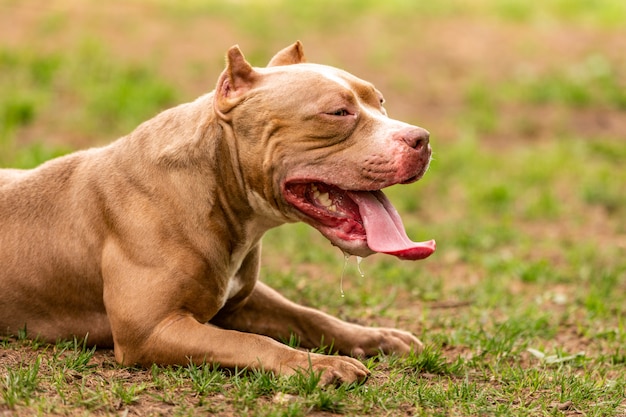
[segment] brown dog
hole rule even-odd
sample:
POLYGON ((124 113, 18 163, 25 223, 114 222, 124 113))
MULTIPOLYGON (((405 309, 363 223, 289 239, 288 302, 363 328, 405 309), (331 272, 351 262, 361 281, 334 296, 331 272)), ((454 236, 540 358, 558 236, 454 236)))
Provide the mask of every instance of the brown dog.
POLYGON ((346 253, 363 256, 382 251, 406 259, 420 259, 432 254, 435 242, 415 243, 408 239, 398 214, 380 190, 390 185, 417 181, 427 169, 431 155, 428 131, 386 117, 381 94, 370 84, 336 68, 305 63, 300 42, 280 51, 265 68, 252 68, 237 47, 229 49, 226 66, 214 92, 164 112, 139 126, 134 132, 105 147, 78 152, 48 162, 33 170, 0 170, 0 332, 14 333, 26 327, 29 336, 53 342, 59 338, 84 337, 97 346, 113 346, 116 359, 123 364, 178 364, 210 362, 226 367, 262 369, 285 375, 310 366, 321 373, 323 383, 360 381, 369 373, 364 365, 350 357, 313 354, 287 347, 276 341, 296 334, 305 348, 329 342, 342 354, 360 356, 383 352, 406 353, 422 344, 406 331, 352 325, 313 309, 296 305, 257 280, 261 237, 266 230, 286 222, 306 221, 346 253))

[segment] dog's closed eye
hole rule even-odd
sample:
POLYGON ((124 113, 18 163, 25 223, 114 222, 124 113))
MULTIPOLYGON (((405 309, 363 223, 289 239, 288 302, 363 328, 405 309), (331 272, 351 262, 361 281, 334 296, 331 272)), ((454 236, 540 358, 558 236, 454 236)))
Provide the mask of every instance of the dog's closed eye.
POLYGON ((332 116, 343 117, 351 115, 351 113, 346 109, 338 109, 338 110, 331 112, 327 113, 327 114, 332 116))

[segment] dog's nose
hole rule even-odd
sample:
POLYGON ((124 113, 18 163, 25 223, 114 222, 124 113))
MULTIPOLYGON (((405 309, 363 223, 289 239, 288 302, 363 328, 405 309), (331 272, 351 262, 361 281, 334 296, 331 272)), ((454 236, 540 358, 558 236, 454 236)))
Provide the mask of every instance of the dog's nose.
POLYGON ((429 142, 429 138, 430 134, 427 130, 419 127, 413 127, 402 132, 401 137, 406 144, 412 148, 417 149, 421 147, 425 147, 429 142))

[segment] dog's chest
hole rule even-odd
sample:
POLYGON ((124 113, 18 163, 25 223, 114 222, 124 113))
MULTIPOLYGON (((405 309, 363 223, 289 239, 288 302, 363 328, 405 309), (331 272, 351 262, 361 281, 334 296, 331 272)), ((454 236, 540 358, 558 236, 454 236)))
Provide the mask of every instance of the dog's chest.
POLYGON ((226 302, 232 298, 240 292, 244 287, 244 283, 242 279, 238 275, 234 275, 228 280, 224 296, 222 302, 222 308, 226 303, 226 302))
POLYGON ((251 291, 257 279, 260 248, 258 241, 256 241, 241 247, 234 251, 231 256, 226 284, 222 293, 221 302, 221 307, 225 305, 227 301, 234 297, 240 295, 243 290, 251 291))
POLYGON ((220 310, 227 302, 227 301, 234 297, 242 291, 250 278, 242 275, 238 268, 229 274, 226 282, 221 294, 220 303, 220 310))

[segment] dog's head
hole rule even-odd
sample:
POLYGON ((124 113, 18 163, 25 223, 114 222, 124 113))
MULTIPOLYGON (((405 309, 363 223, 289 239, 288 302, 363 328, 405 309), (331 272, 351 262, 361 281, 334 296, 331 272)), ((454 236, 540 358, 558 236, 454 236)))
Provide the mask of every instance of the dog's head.
POLYGON ((435 251, 435 241, 416 243, 407 238, 400 216, 380 189, 396 184, 406 184, 419 180, 428 168, 431 155, 428 132, 422 128, 389 118, 383 106, 383 96, 373 85, 339 69, 305 62, 301 44, 298 42, 274 55, 267 68, 252 68, 237 46, 229 49, 226 69, 219 79, 214 98, 215 112, 237 143, 238 159, 250 199, 268 215, 284 221, 301 220, 315 227, 334 244, 349 254, 364 256, 377 252, 391 254, 403 259, 423 259, 435 251))

